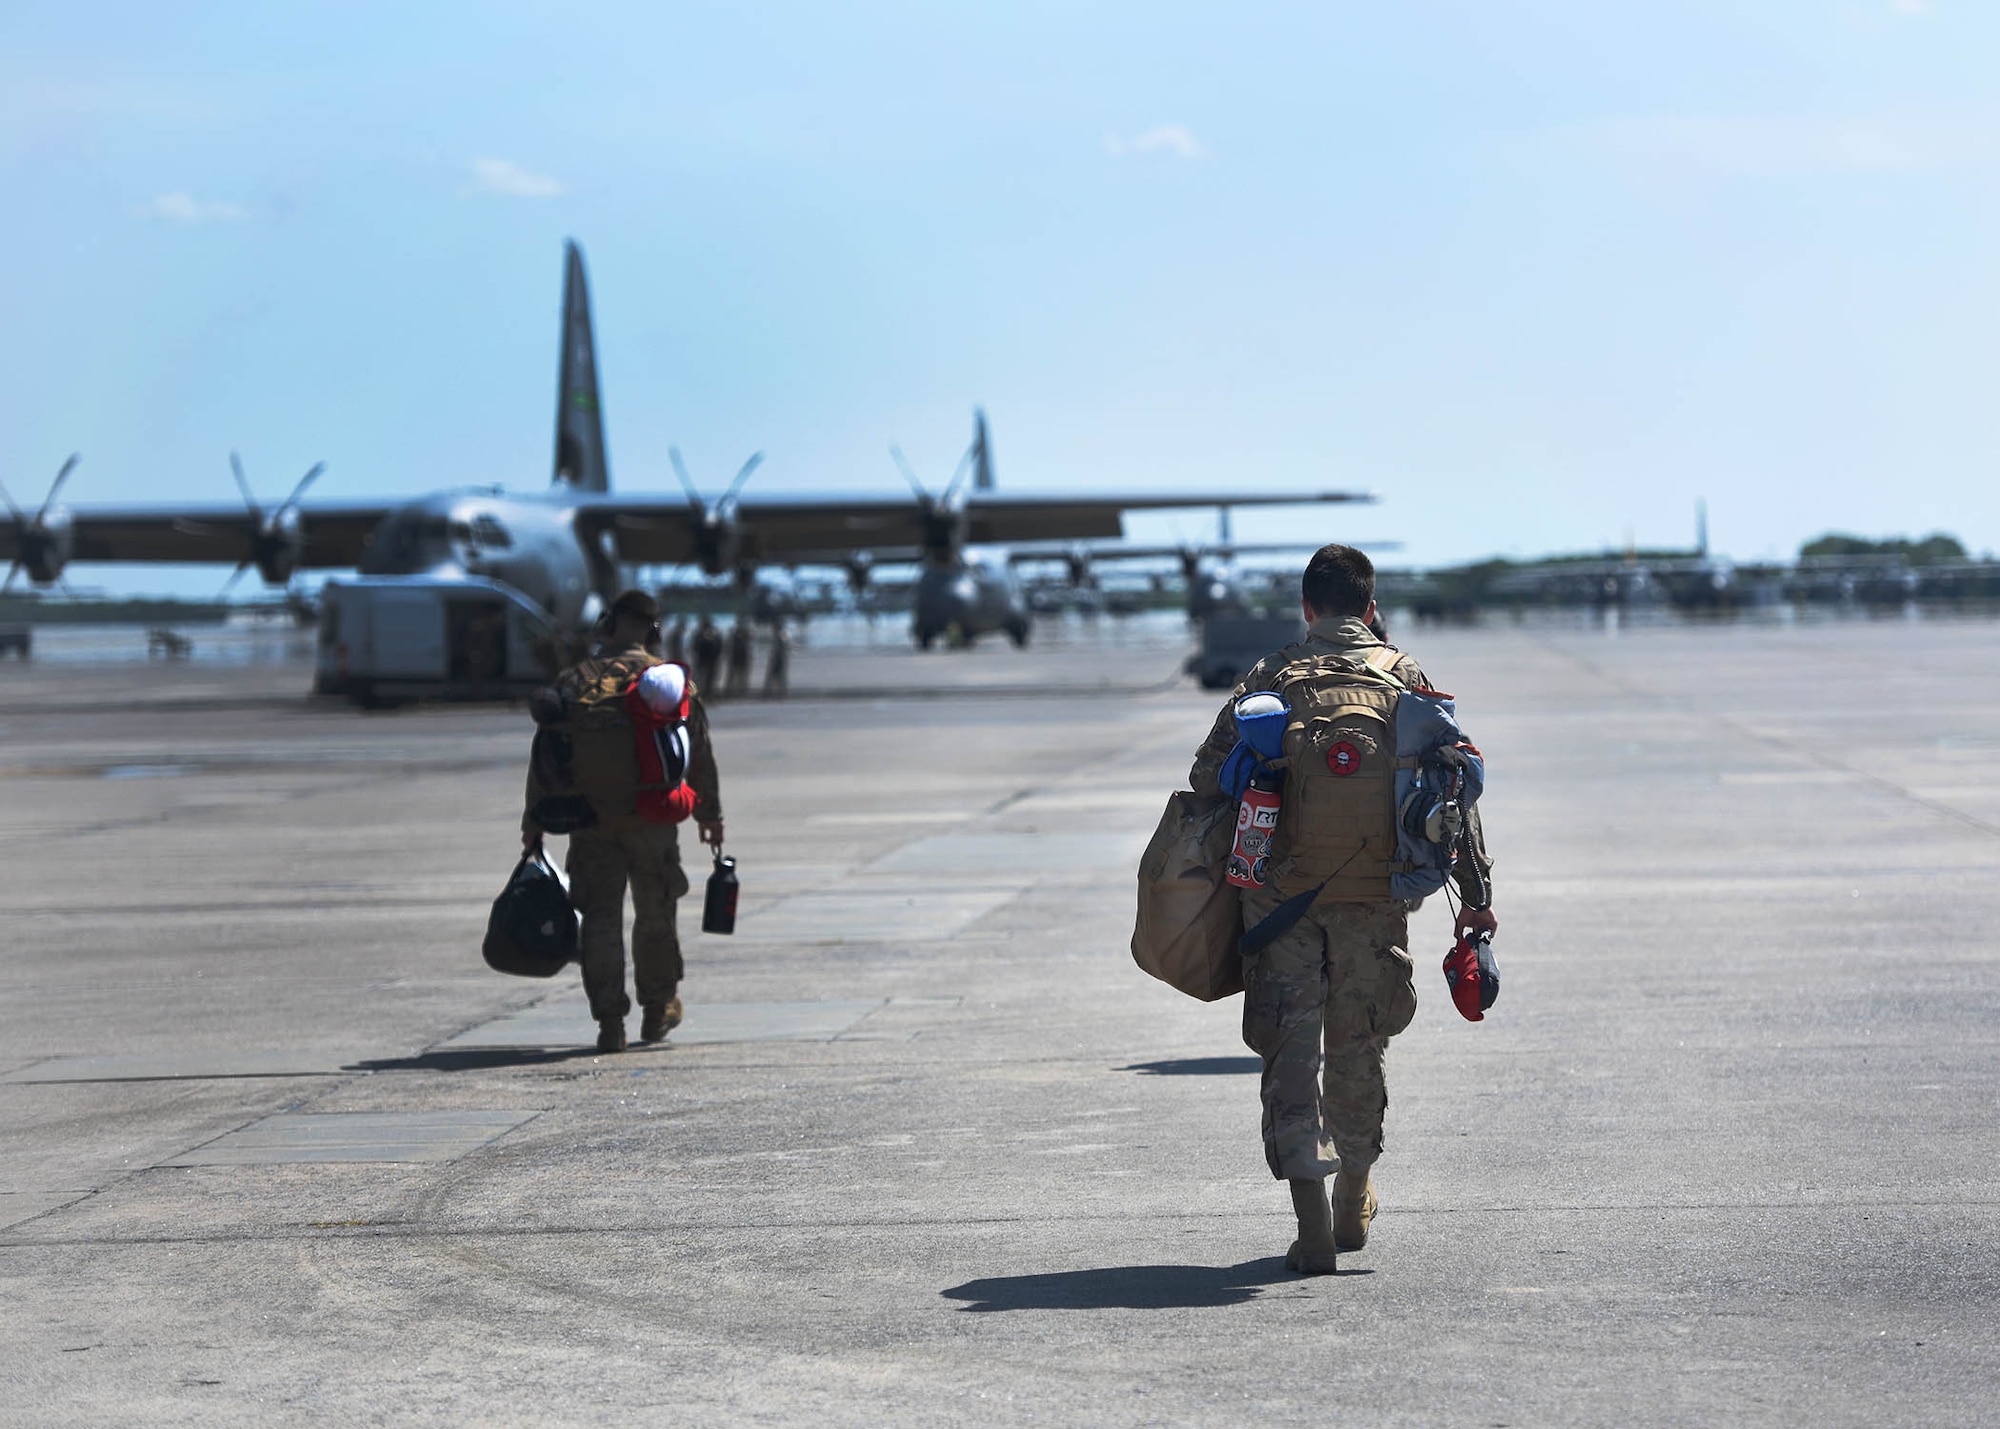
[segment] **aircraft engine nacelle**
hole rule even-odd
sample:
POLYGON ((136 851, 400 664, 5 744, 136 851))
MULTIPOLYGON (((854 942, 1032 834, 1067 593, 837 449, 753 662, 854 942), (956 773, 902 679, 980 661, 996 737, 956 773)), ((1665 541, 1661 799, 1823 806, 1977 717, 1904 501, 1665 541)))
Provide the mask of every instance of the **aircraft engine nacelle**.
POLYGON ((947 564, 956 559, 965 544, 968 522, 964 510, 926 501, 921 514, 922 544, 927 558, 935 564, 947 564))
POLYGON ((741 529, 734 521, 712 519, 703 522, 694 534, 695 558, 703 572, 710 576, 733 574, 743 567, 741 529))
POLYGON ((73 555, 73 531, 67 512, 57 510, 44 513, 37 521, 20 529, 16 537, 17 562, 36 586, 48 586, 57 583, 73 555))
POLYGON ((303 557, 305 541, 302 523, 296 508, 281 511, 257 534, 252 561, 263 581, 272 586, 286 586, 298 568, 303 557))

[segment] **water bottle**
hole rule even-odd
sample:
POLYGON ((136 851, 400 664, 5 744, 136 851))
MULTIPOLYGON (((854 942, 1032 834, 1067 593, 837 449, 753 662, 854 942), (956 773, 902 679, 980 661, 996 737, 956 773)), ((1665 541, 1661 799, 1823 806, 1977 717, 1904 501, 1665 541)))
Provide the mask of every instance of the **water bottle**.
POLYGON ((1252 778, 1240 800, 1235 840, 1226 866, 1226 882, 1240 888, 1257 889, 1265 885, 1272 843, 1281 805, 1281 777, 1274 774, 1260 773, 1252 778))
POLYGON ((735 858, 724 856, 717 851, 714 868, 706 884, 702 925, 702 932, 714 934, 734 934, 739 888, 735 858))

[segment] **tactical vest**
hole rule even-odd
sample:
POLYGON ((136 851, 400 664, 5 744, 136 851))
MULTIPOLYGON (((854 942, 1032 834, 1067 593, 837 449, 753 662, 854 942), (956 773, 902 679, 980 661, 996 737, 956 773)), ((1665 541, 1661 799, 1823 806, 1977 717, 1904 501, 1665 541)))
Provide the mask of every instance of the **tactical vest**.
POLYGON ((1308 655, 1281 668, 1271 688, 1285 700, 1290 710, 1284 737, 1285 775, 1281 809, 1273 842, 1268 886, 1288 898, 1325 882, 1317 902, 1380 902, 1392 899, 1391 876, 1408 869, 1397 857, 1396 770, 1416 760, 1397 760, 1397 707, 1406 685, 1391 672, 1401 653, 1384 645, 1357 651, 1308 655))

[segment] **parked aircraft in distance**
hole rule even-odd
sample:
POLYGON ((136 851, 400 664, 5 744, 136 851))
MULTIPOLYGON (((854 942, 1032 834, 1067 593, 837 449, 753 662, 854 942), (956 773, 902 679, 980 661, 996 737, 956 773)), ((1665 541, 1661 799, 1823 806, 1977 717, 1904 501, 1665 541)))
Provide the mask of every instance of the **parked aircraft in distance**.
POLYGON ((33 515, 8 500, 10 523, 0 530, 0 555, 43 587, 58 582, 69 562, 213 563, 257 572, 268 584, 282 586, 299 570, 353 569, 356 577, 327 582, 322 602, 320 687, 368 700, 424 695, 488 697, 539 684, 566 648, 574 648, 632 565, 689 565, 747 580, 759 565, 911 547, 922 554, 930 596, 919 595, 917 636, 970 630, 992 606, 963 559, 967 544, 1117 537, 1126 510, 1373 500, 1363 493, 1324 492, 1006 495, 994 492, 984 414, 959 476, 935 496, 913 480, 914 497, 862 495, 745 496, 755 458, 719 498, 709 502, 683 473, 681 496, 612 493, 582 251, 566 243, 553 482, 543 493, 510 493, 498 486, 469 486, 405 500, 309 505, 302 499, 320 467, 314 467, 281 505, 263 508, 235 463, 244 506, 185 503, 66 509, 59 502, 73 459, 33 515), (976 476, 969 490, 960 480, 968 463, 976 476))

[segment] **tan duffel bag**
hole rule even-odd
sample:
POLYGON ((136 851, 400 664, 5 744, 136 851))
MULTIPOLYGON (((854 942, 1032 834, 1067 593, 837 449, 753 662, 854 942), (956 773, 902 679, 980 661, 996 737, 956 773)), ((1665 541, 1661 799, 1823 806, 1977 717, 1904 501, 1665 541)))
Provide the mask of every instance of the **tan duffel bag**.
POLYGON ((1137 918, 1131 946, 1135 962, 1147 973, 1202 1001, 1216 1001, 1243 990, 1238 943, 1241 935, 1239 890, 1223 877, 1235 834, 1238 804, 1232 799, 1202 799, 1186 789, 1172 795, 1139 865, 1137 918))

